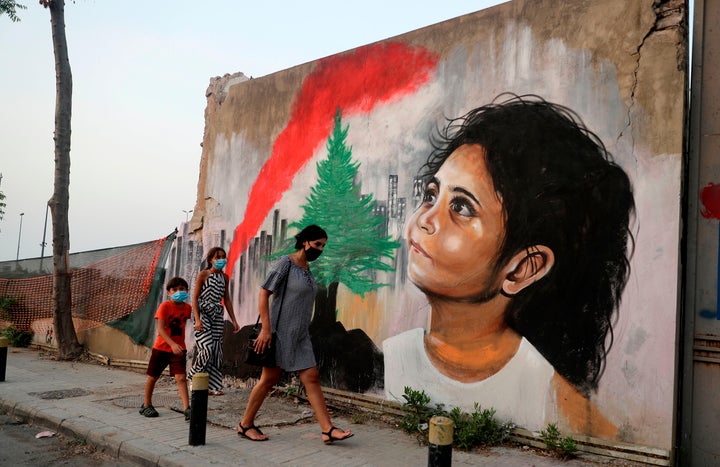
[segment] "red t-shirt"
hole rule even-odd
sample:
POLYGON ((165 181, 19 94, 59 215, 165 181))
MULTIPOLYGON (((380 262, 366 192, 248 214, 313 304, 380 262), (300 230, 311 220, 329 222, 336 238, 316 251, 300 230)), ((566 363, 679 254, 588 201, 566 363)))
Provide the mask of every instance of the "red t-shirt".
MULTIPOLYGON (((172 340, 185 349, 185 327, 187 320, 191 319, 192 310, 191 306, 185 302, 177 303, 172 300, 168 300, 161 303, 155 315, 155 319, 164 319, 165 330, 172 340)), ((172 348, 165 341, 159 333, 153 347, 155 349, 167 352, 172 352, 172 348)))

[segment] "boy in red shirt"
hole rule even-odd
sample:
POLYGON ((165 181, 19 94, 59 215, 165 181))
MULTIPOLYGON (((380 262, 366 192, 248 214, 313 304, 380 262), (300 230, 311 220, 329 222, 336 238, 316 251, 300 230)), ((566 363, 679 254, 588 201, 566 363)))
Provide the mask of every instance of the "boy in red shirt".
POLYGON ((148 377, 145 385, 144 400, 139 412, 146 417, 157 417, 159 414, 152 404, 152 396, 157 380, 167 366, 169 365, 171 374, 175 377, 186 421, 190 418, 189 399, 186 375, 186 359, 185 326, 192 314, 192 307, 184 301, 188 298, 188 283, 180 277, 174 277, 168 281, 166 288, 169 299, 160 305, 155 316, 157 320, 158 336, 154 344, 146 373, 148 377))

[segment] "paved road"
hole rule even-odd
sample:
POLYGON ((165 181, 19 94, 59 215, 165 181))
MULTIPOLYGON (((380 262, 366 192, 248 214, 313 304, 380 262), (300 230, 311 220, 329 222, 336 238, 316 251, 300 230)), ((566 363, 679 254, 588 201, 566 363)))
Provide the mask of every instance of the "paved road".
POLYGON ((68 438, 45 427, 26 424, 19 421, 14 417, 6 415, 0 415, 0 465, 10 465, 18 467, 35 467, 39 466, 48 467, 69 466, 78 467, 131 467, 140 465, 127 461, 122 461, 98 450, 84 439, 78 438, 68 438), (51 436, 38 438, 35 436, 42 433, 55 433, 51 436))
MULTIPOLYGON (((261 413, 257 421, 272 439, 264 444, 238 438, 234 428, 247 390, 229 388, 224 396, 210 398, 205 446, 188 446, 188 426, 183 416, 171 407, 177 402, 177 390, 171 385, 160 387, 154 403, 161 416, 149 419, 137 414, 146 376, 140 373, 86 363, 56 361, 53 356, 34 350, 13 348, 8 356, 6 382, 0 382, 0 411, 61 433, 67 437, 85 439, 125 465, 132 462, 143 465, 184 466, 214 465, 293 466, 386 466, 427 465, 428 451, 412 437, 397 429, 372 423, 355 423, 351 417, 338 414, 335 418, 336 425, 353 429, 356 436, 345 442, 326 447, 321 441, 317 423, 304 421, 307 407, 293 406, 273 414, 261 413), (219 414, 229 414, 227 421, 219 414)), ((639 465, 606 458, 592 459, 586 457, 565 462, 521 448, 501 447, 481 451, 453 452, 453 466, 482 465, 502 467, 528 466, 549 467, 560 465, 566 467, 608 465, 639 465)))

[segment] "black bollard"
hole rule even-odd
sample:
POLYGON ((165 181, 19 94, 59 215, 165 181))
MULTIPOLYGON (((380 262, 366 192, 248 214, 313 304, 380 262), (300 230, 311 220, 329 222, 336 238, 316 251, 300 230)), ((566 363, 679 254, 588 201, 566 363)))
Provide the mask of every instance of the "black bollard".
POLYGON ((189 446, 205 445, 207 415, 208 401, 209 375, 206 373, 197 373, 192 378, 192 388, 190 406, 189 437, 189 446))
POLYGON ((0 382, 5 381, 6 369, 7 360, 8 344, 8 339, 4 337, 0 337, 0 382))
POLYGON ((453 422, 448 417, 437 416, 430 419, 429 426, 429 436, 428 467, 449 467, 452 463, 453 422))

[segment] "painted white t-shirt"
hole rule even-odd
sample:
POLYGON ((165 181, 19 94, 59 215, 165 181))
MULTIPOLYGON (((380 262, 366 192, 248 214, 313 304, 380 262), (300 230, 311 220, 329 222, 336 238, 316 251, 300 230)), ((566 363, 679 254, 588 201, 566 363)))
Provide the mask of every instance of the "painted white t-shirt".
POLYGON ((457 406, 465 412, 473 413, 475 401, 484 409, 495 408, 498 420, 511 421, 520 427, 533 431, 544 429, 548 423, 554 423, 555 403, 551 383, 555 369, 535 348, 530 342, 523 337, 516 353, 500 371, 482 381, 465 383, 454 380, 440 373, 432 364, 425 352, 422 328, 416 328, 397 335, 383 341, 385 394, 388 399, 403 402, 404 387, 408 386, 414 390, 424 390, 434 404, 443 403, 447 411, 457 406))

